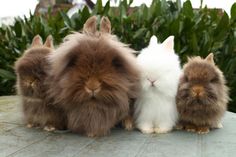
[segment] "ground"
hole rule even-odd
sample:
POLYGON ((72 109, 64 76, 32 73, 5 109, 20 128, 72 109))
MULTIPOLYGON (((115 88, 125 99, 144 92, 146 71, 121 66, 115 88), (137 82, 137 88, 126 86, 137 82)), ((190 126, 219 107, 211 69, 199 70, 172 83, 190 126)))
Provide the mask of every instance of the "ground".
POLYGON ((20 109, 19 98, 15 96, 11 96, 7 97, 0 97, 0 157, 79 157, 89 157, 91 156, 100 157, 173 157, 230 157, 235 156, 236 152, 236 114, 229 112, 228 111, 223 121, 224 128, 211 131, 209 134, 203 135, 199 135, 192 133, 181 131, 174 131, 168 134, 154 135, 156 134, 149 135, 145 135, 136 130, 131 132, 120 129, 113 129, 110 136, 99 138, 90 138, 68 132, 57 132, 51 133, 43 131, 39 129, 26 128, 22 121, 22 115, 20 109))

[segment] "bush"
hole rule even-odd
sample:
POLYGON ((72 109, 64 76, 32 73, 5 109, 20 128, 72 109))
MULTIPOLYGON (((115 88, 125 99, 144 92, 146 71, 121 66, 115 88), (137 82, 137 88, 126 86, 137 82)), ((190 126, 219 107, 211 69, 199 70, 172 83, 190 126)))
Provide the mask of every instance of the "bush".
POLYGON ((161 42, 170 35, 175 35, 175 49, 181 58, 183 64, 188 56, 197 55, 204 57, 210 52, 215 53, 215 61, 223 71, 228 81, 228 85, 231 89, 231 101, 228 110, 236 112, 236 25, 236 2, 231 9, 231 19, 227 14, 216 9, 201 8, 197 10, 193 9, 190 1, 186 1, 181 8, 180 0, 174 2, 163 0, 154 0, 149 8, 144 4, 136 8, 130 8, 131 0, 129 4, 126 0, 120 2, 119 8, 110 8, 109 0, 103 8, 101 0, 98 0, 94 10, 91 14, 87 7, 75 14, 70 19, 63 11, 55 16, 48 15, 44 16, 36 16, 30 15, 30 19, 24 18, 23 19, 17 18, 14 26, 4 26, 0 28, 0 95, 8 95, 14 93, 14 88, 15 76, 12 68, 15 61, 24 51, 29 45, 33 37, 38 33, 45 39, 47 35, 52 34, 57 45, 62 41, 62 38, 71 32, 81 30, 85 21, 92 15, 108 16, 111 20, 113 33, 117 35, 121 41, 130 44, 132 48, 139 50, 146 46, 151 36, 155 34, 161 42))

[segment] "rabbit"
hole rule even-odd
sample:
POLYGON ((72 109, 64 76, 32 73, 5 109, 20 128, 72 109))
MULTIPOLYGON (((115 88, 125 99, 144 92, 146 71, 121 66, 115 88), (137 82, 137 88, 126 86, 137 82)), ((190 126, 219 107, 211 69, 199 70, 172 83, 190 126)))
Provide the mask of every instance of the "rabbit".
POLYGON ((221 120, 227 108, 227 104, 229 100, 229 91, 226 85, 226 81, 223 74, 218 67, 214 64, 214 56, 212 52, 204 59, 198 56, 196 57, 189 58, 187 63, 183 66, 183 73, 181 77, 178 89, 178 93, 176 98, 178 113, 179 111, 179 120, 178 129, 184 129, 202 134, 208 133, 212 128, 222 128, 221 120))
POLYGON ((44 128, 44 130, 48 131, 52 131, 56 129, 64 129, 66 126, 66 118, 63 110, 59 108, 52 104, 52 103, 47 97, 46 93, 48 89, 48 85, 47 85, 46 81, 48 77, 48 71, 50 68, 49 62, 47 60, 48 55, 52 53, 54 49, 52 35, 48 36, 44 45, 43 45, 41 37, 38 35, 33 38, 32 44, 30 48, 26 50, 22 57, 19 58, 15 63, 15 70, 17 77, 17 81, 16 86, 18 95, 20 95, 22 102, 24 118, 26 123, 27 123, 27 127, 40 127, 44 128))
POLYGON ((111 129, 118 123, 124 120, 128 128, 132 127, 132 121, 129 114, 130 110, 130 102, 134 99, 138 97, 140 84, 140 73, 134 55, 135 51, 119 41, 116 36, 111 34, 111 25, 109 19, 106 17, 102 17, 100 24, 100 31, 97 30, 97 16, 92 16, 85 23, 82 32, 76 32, 65 37, 64 42, 58 48, 55 53, 51 54, 49 59, 52 66, 50 74, 52 84, 48 93, 54 99, 55 103, 63 108, 67 114, 68 120, 68 129, 73 132, 88 136, 89 137, 96 137, 108 135, 111 129))
POLYGON ((177 121, 178 115, 175 100, 180 74, 181 76, 181 70, 179 58, 174 51, 174 36, 169 36, 162 44, 158 44, 156 36, 152 36, 148 47, 144 48, 137 57, 137 61, 142 70, 141 78, 142 86, 142 90, 140 96, 135 103, 135 109, 134 114, 136 127, 143 133, 165 133, 170 132, 177 121))

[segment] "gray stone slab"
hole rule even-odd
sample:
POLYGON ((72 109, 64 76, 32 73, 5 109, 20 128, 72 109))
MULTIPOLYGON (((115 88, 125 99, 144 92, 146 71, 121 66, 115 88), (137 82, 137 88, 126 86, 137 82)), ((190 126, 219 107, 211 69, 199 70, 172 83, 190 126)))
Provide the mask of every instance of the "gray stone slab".
POLYGON ((0 122, 4 122, 16 124, 23 124, 21 110, 20 102, 19 97, 15 96, 3 96, 5 97, 0 97, 0 122))
POLYGON ((235 156, 236 152, 236 117, 234 113, 232 113, 228 112, 226 116, 224 118, 223 123, 224 127, 222 129, 218 129, 211 132, 211 133, 204 136, 200 136, 201 140, 201 147, 202 151, 200 152, 202 153, 201 155, 205 157, 222 157, 222 156, 226 157, 230 157, 235 156))
POLYGON ((6 123, 0 123, 0 133, 4 133, 9 131, 14 128, 19 127, 19 125, 6 123))
POLYGON ((112 130, 111 134, 112 135, 101 138, 96 139, 93 143, 87 146, 80 152, 73 157, 89 157, 93 156, 100 157, 134 157, 142 148, 142 146, 145 142, 147 140, 152 136, 150 135, 144 135, 137 131, 133 131, 131 132, 119 129, 115 129, 117 130, 112 130))
POLYGON ((167 134, 153 135, 151 139, 149 140, 143 145, 142 150, 137 156, 138 157, 155 157, 153 156, 168 157, 199 157, 199 142, 198 135, 186 132, 178 131, 174 131, 172 132, 167 134))
POLYGON ((37 129, 30 129, 23 127, 15 127, 13 128, 5 131, 1 131, 0 136, 0 157, 2 157, 7 156, 20 150, 26 147, 44 139, 48 136, 48 133, 46 132, 42 132, 41 130, 37 129))
POLYGON ((73 134, 63 133, 57 134, 59 133, 49 133, 51 134, 44 139, 25 148, 10 155, 8 156, 11 157, 59 157, 57 156, 66 157, 70 157, 74 155, 89 144, 93 142, 95 140, 93 139, 73 134))
POLYGON ((11 96, 9 97, 0 97, 0 157, 61 157, 121 157, 125 156, 132 157, 179 157, 230 157, 236 155, 236 114, 228 112, 224 118, 223 122, 224 128, 211 131, 209 134, 203 135, 199 135, 182 131, 176 131, 166 134, 157 134, 145 135, 136 130, 131 132, 120 129, 113 129, 109 136, 98 138, 89 138, 68 132, 61 132, 49 133, 39 129, 25 128, 22 121, 22 115, 20 109, 19 97, 11 96))

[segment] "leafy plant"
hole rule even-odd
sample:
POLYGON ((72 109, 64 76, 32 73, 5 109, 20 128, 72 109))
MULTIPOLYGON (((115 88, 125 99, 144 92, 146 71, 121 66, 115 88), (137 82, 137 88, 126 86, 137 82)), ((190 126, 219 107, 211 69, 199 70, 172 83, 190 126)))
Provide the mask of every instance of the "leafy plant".
POLYGON ((207 56, 209 52, 214 52, 216 63, 224 73, 228 81, 232 100, 229 106, 229 110, 236 112, 236 25, 236 3, 232 6, 230 19, 226 13, 216 9, 209 9, 205 7, 198 9, 193 9, 190 1, 186 1, 182 7, 180 0, 175 2, 163 0, 154 0, 149 8, 144 3, 140 7, 130 8, 132 1, 123 0, 117 8, 110 7, 109 0, 103 8, 102 0, 98 0, 91 14, 86 6, 80 11, 69 18, 64 11, 55 16, 51 16, 50 13, 46 16, 35 16, 31 15, 30 18, 16 19, 14 26, 4 26, 0 28, 0 95, 14 94, 14 87, 15 75, 12 67, 15 61, 24 51, 29 45, 33 37, 38 33, 45 39, 47 35, 52 34, 56 44, 60 43, 64 37, 72 31, 78 31, 82 29, 84 22, 92 15, 103 16, 108 16, 112 24, 112 32, 118 36, 122 42, 126 43, 136 50, 140 50, 147 45, 151 36, 155 34, 161 42, 170 35, 175 35, 175 49, 181 59, 182 63, 185 63, 187 56, 199 55, 203 57, 207 56))

